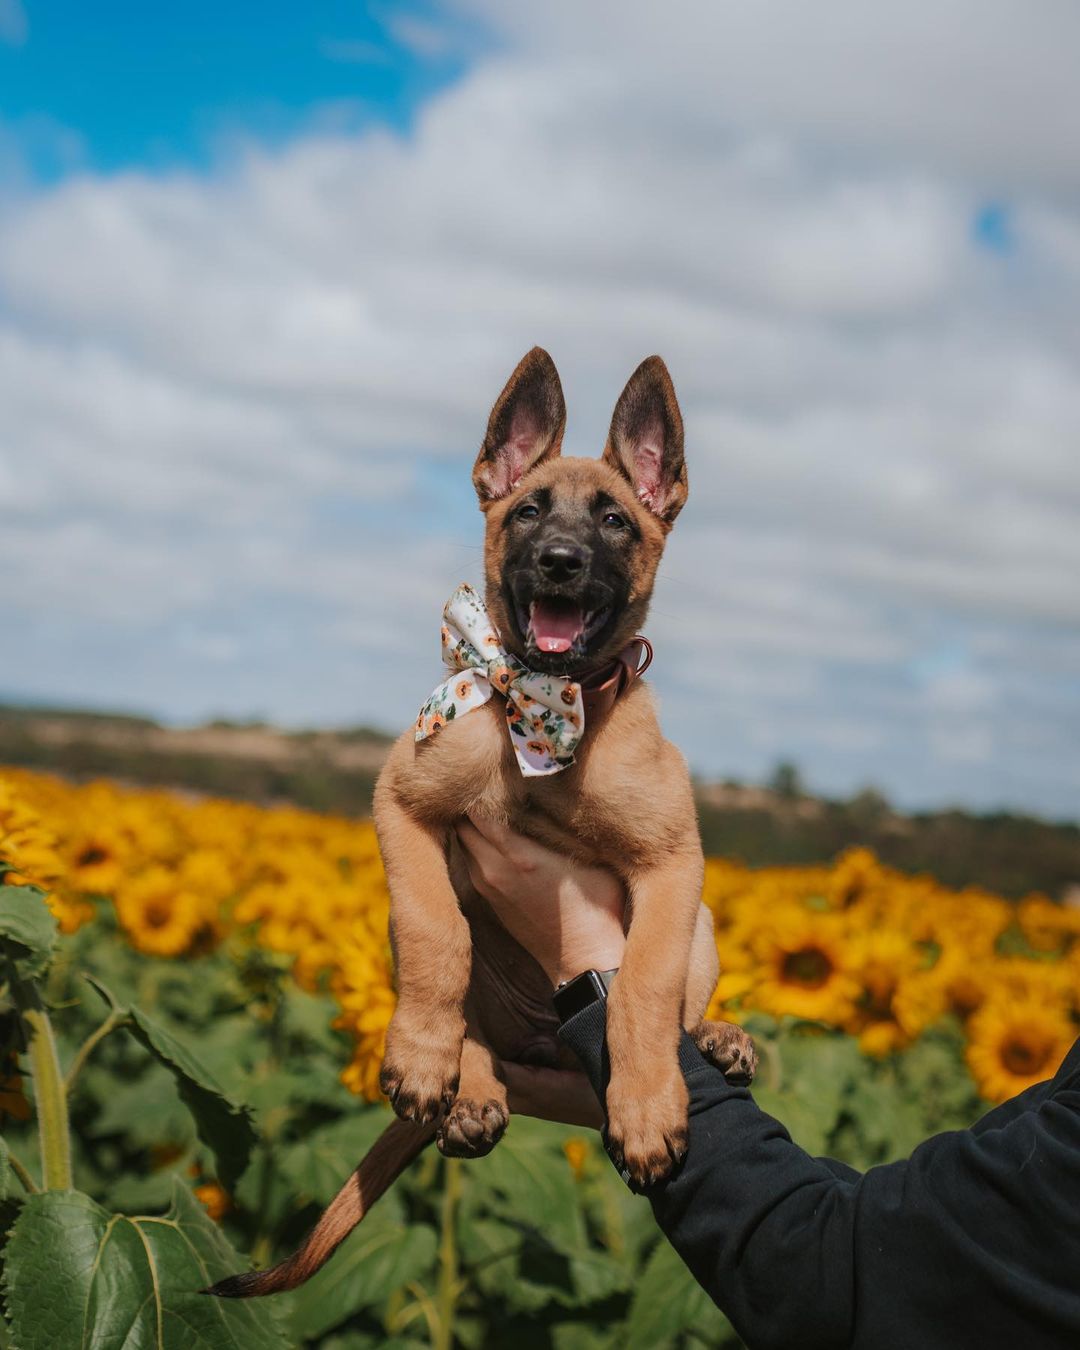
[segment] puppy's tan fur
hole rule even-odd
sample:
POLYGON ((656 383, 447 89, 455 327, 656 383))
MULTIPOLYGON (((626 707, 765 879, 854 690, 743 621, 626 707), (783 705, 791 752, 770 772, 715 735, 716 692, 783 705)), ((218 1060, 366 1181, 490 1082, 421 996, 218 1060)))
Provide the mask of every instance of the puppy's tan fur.
MULTIPOLYGON (((574 765, 551 777, 523 778, 511 749, 502 700, 496 697, 418 744, 410 728, 394 746, 376 787, 374 814, 389 885, 399 1001, 388 1035, 381 1083, 405 1123, 390 1127, 374 1162, 365 1159, 297 1256, 264 1275, 242 1277, 215 1292, 250 1295, 293 1286, 312 1274, 406 1162, 435 1135, 443 1152, 467 1156, 486 1153, 508 1123, 507 1096, 498 1071, 498 1058, 561 1063, 548 982, 534 962, 503 930, 473 886, 452 841, 455 821, 470 813, 501 822, 590 864, 606 865, 624 881, 629 901, 625 959, 610 991, 607 1040, 612 1071, 606 1101, 609 1140, 639 1184, 664 1176, 686 1147, 687 1091, 676 1057, 681 1026, 693 1031, 701 1049, 723 1067, 753 1073, 754 1049, 738 1027, 701 1021, 718 973, 711 921, 700 903, 703 861, 689 776, 682 755, 661 735, 650 690, 639 681, 605 714, 589 722, 574 765)), ((638 368, 619 401, 601 460, 560 458, 565 412, 557 376, 547 354, 535 349, 519 364, 494 408, 473 475, 486 518, 484 559, 488 610, 505 644, 515 650, 502 587, 508 519, 525 493, 547 488, 554 506, 585 502, 603 491, 636 526, 628 598, 595 661, 611 661, 643 623, 667 533, 687 497, 681 418, 667 369, 655 356, 638 368)))

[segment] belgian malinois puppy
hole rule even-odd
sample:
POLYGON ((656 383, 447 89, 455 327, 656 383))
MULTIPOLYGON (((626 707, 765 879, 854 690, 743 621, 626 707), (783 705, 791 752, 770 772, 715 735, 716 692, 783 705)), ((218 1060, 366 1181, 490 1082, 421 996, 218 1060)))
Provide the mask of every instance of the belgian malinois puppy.
MULTIPOLYGON (((687 1139, 687 1090, 676 1059, 680 1027, 689 1028, 702 1052, 725 1070, 753 1075, 754 1047, 738 1026, 701 1021, 719 972, 710 916, 700 904, 703 859, 689 777, 683 757, 659 732, 651 694, 628 670, 623 695, 593 709, 573 759, 559 772, 524 777, 508 733, 508 706, 498 694, 420 740, 412 729, 396 743, 375 787, 374 816, 391 895, 391 931, 400 1000, 389 1029, 381 1083, 398 1116, 349 1179, 298 1253, 274 1268, 221 1282, 211 1292, 244 1297, 292 1288, 312 1275, 400 1172, 433 1138, 448 1156, 481 1156, 496 1144, 508 1124, 507 1095, 498 1059, 563 1064, 549 982, 531 957, 503 930, 474 888, 454 843, 453 824, 470 812, 498 820, 580 859, 612 868, 626 884, 628 928, 624 962, 610 989, 606 1030, 611 1072, 606 1104, 608 1144, 638 1185, 655 1183, 682 1159, 687 1139)), ((486 608, 502 648, 530 671, 569 677, 585 686, 615 669, 646 614, 666 536, 688 497, 682 419, 668 371, 659 356, 642 362, 618 400, 601 460, 559 458, 567 411, 552 358, 537 347, 519 363, 493 409, 472 476, 485 517, 486 608)))

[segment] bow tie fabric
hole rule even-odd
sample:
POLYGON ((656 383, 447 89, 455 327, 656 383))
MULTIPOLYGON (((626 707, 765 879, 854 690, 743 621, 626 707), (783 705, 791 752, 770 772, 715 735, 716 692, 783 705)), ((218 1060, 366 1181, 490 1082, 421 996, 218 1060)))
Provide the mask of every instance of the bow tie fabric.
POLYGON ((457 587, 444 608, 441 633, 443 661, 454 673, 434 690, 418 714, 415 730, 416 742, 433 735, 450 721, 486 703, 495 691, 504 696, 507 730, 523 777, 552 775, 574 764, 574 752, 584 734, 584 709, 580 684, 568 678, 534 672, 503 648, 480 594, 465 582, 457 587))

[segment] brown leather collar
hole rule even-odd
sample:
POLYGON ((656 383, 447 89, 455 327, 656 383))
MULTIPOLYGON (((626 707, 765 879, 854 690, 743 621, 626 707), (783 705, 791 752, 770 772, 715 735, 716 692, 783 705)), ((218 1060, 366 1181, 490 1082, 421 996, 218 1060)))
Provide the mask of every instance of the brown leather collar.
POLYGON ((653 648, 645 637, 637 635, 610 664, 584 677, 580 681, 587 728, 590 720, 609 711, 620 697, 645 673, 653 659, 653 648))

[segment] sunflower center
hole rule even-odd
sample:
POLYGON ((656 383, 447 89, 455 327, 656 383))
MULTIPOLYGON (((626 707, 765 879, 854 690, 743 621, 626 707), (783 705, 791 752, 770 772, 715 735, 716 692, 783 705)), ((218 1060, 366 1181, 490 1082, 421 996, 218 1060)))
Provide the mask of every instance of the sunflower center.
POLYGON ((798 985, 805 988, 817 989, 824 985, 832 973, 833 965, 828 955, 818 947, 809 946, 790 953, 785 957, 781 969, 781 978, 785 983, 798 985))
POLYGON ((149 927, 156 929, 166 926, 170 918, 170 908, 163 902, 151 902, 146 906, 143 917, 149 927))
POLYGON ((1012 1074, 1025 1077, 1036 1074, 1046 1066, 1050 1052, 1049 1044, 1038 1038, 1015 1035, 1003 1044, 1000 1055, 1003 1066, 1012 1074))

